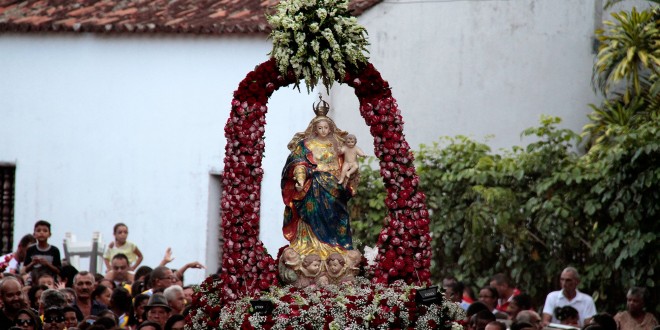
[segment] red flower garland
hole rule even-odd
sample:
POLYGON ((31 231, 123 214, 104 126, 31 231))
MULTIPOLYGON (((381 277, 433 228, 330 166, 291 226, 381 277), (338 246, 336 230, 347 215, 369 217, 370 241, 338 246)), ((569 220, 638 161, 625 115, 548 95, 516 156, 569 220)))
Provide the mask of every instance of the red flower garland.
MULTIPOLYGON (((277 285, 277 267, 274 259, 267 254, 259 237, 260 190, 263 176, 262 161, 264 149, 264 130, 267 101, 274 91, 297 81, 291 70, 286 77, 277 71, 276 61, 272 58, 258 66, 246 76, 234 93, 231 113, 225 128, 225 135, 227 139, 225 163, 223 176, 222 215, 222 225, 225 241, 223 249, 222 271, 219 278, 210 278, 202 284, 202 291, 215 290, 218 294, 222 304, 234 301, 244 295, 255 295, 273 285, 277 285)), ((375 155, 380 159, 381 172, 387 192, 386 202, 390 220, 382 230, 378 239, 379 251, 373 281, 379 283, 391 283, 400 279, 408 283, 429 284, 431 254, 429 228, 429 215, 424 202, 426 197, 418 188, 419 179, 413 165, 413 156, 403 134, 403 119, 388 84, 370 63, 346 74, 343 82, 353 87, 360 102, 360 111, 373 135, 375 155)), ((201 292, 194 299, 195 306, 202 304, 201 292)))
POLYGON ((391 283, 400 279, 408 283, 414 283, 427 286, 430 282, 430 270, 431 256, 429 226, 429 215, 425 204, 426 196, 418 188, 419 180, 413 164, 414 157, 403 133, 403 119, 388 84, 371 63, 357 72, 347 74, 344 82, 353 87, 360 102, 360 111, 374 138, 375 155, 380 161, 381 173, 387 193, 385 203, 389 210, 389 222, 381 231, 378 241, 379 250, 373 281, 383 283, 391 283))
POLYGON ((0 261, 0 273, 4 272, 7 268, 9 265, 9 264, 14 257, 14 255, 15 254, 11 253, 7 255, 6 255, 4 259, 5 260, 0 261))

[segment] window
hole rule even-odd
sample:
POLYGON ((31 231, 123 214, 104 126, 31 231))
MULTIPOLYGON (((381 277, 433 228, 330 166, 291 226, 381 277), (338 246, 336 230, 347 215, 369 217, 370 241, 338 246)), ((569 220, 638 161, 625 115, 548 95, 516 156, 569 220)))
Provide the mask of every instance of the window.
POLYGON ((15 175, 15 165, 11 164, 6 164, 0 163, 0 224, 1 254, 6 254, 12 252, 13 242, 14 208, 15 175))

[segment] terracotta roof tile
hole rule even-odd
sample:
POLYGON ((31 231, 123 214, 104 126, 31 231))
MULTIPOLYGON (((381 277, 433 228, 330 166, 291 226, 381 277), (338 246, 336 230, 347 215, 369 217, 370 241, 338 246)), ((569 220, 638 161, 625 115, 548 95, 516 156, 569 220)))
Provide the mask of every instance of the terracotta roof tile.
POLYGON ((227 11, 223 9, 219 9, 214 13, 209 16, 211 18, 216 18, 225 17, 227 15, 227 11))
POLYGON ((93 13, 98 10, 95 7, 91 6, 89 7, 84 7, 74 10, 70 11, 65 15, 70 16, 78 17, 88 15, 93 13))
MULTIPOLYGON (((56 31, 105 33, 110 32, 149 33, 179 33, 212 34, 243 33, 270 33, 270 28, 264 14, 268 9, 276 4, 279 0, 0 0, 0 32, 33 32, 56 31)), ((359 15, 383 0, 351 0, 351 6, 354 14, 359 15)))
POLYGON ((130 8, 128 8, 111 12, 108 13, 108 16, 122 16, 134 14, 138 12, 138 9, 134 7, 130 8))

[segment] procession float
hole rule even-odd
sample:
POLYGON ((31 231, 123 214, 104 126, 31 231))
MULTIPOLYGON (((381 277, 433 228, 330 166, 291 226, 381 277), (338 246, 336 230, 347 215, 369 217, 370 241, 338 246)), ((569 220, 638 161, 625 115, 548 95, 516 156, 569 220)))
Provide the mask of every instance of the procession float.
POLYGON ((256 66, 239 84, 231 104, 231 113, 225 127, 226 143, 221 197, 223 246, 222 271, 206 279, 194 294, 191 311, 187 318, 188 329, 461 329, 462 309, 454 303, 445 300, 441 291, 430 283, 431 254, 428 212, 413 162, 413 155, 403 133, 403 118, 388 83, 368 60, 366 31, 351 14, 346 0, 286 0, 280 2, 269 17, 273 47, 270 59, 256 66), (353 244, 347 202, 358 193, 359 173, 355 168, 355 137, 340 129, 328 114, 330 105, 322 100, 313 106, 314 116, 305 130, 294 134, 288 146, 290 153, 283 167, 281 185, 283 204, 283 234, 290 244, 281 248, 275 256, 269 255, 259 238, 261 182, 263 177, 262 160, 265 146, 264 137, 268 98, 282 86, 300 87, 302 81, 308 92, 321 83, 328 91, 334 82, 353 87, 360 104, 359 110, 373 137, 373 153, 379 159, 380 171, 387 193, 385 201, 387 209, 375 252, 368 260, 353 244))

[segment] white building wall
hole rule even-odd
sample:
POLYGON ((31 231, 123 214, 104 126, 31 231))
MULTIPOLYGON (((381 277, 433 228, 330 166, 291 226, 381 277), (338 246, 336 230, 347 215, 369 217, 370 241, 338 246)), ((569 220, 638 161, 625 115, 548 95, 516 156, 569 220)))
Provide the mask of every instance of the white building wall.
MULTIPOLYGON (((188 261, 198 260, 208 264, 207 272, 189 270, 186 283, 197 283, 217 269, 214 217, 218 190, 210 175, 222 171, 225 144, 224 131, 233 91, 248 72, 267 58, 271 43, 264 37, 215 37, 75 34, 69 33, 27 34, 1 34, 0 39, 0 161, 17 164, 14 241, 31 231, 36 219, 46 219, 54 225, 51 242, 60 248, 65 232, 73 232, 81 240, 90 239, 92 231, 100 231, 106 243, 112 239, 112 225, 121 220, 130 226, 129 239, 137 243, 145 255, 144 265, 156 265, 169 245, 177 257, 170 266, 179 268, 188 261)), ((523 129, 537 124, 541 113, 563 117, 563 126, 579 131, 586 122, 587 103, 599 102, 590 86, 594 29, 598 25, 600 0, 430 1, 388 0, 371 9, 359 18, 370 32, 371 60, 389 82, 404 116, 406 136, 412 147, 438 140, 439 136, 463 134, 481 140, 487 135, 495 135, 488 143, 496 149, 521 143, 519 135, 523 129)), ((282 205, 279 184, 280 171, 288 152, 286 145, 293 133, 304 129, 311 116, 310 106, 317 96, 290 90, 276 92, 269 103, 264 170, 261 237, 273 255, 285 242, 281 235, 282 205)), ((359 114, 353 90, 342 86, 332 89, 332 115, 340 127, 357 134, 361 148, 372 154, 370 134, 359 114)), ((614 8, 645 5, 646 1, 628 1, 614 8)))
MULTIPOLYGON (((225 144, 224 127, 229 115, 232 94, 246 74, 268 58, 271 45, 265 37, 191 37, 71 34, 2 34, 0 41, 0 162, 16 163, 15 242, 26 233, 31 233, 35 220, 44 219, 53 223, 53 233, 50 242, 61 249, 65 232, 72 232, 81 240, 91 240, 92 231, 101 231, 105 244, 112 239, 112 227, 118 221, 129 225, 129 239, 137 244, 145 256, 143 264, 153 266, 159 263, 167 247, 172 247, 176 258, 169 266, 177 268, 194 259, 210 265, 206 271, 191 270, 186 273, 186 283, 197 283, 217 269, 214 234, 207 231, 208 219, 214 217, 208 194, 218 189, 209 186, 210 173, 222 172, 225 144)), ((271 99, 267 116, 265 170, 262 199, 262 238, 271 254, 285 244, 281 231, 283 206, 279 186, 279 176, 288 152, 286 145, 294 133, 304 129, 313 115, 309 108, 316 97, 290 89, 277 91, 271 99)))
MULTIPOLYGON (((602 1, 546 0, 481 1, 474 0, 440 1, 388 0, 367 11, 358 20, 369 30, 370 60, 390 84, 405 121, 404 131, 408 142, 416 150, 421 143, 431 143, 441 136, 467 135, 481 142, 490 134, 488 143, 494 150, 522 144, 520 133, 528 127, 537 126, 542 114, 562 117, 564 126, 580 133, 590 111, 588 104, 600 102, 591 86, 592 67, 595 56, 593 45, 596 30, 602 18, 609 19, 609 12, 602 13, 602 1)), ((332 90, 332 98, 338 120, 349 123, 345 129, 356 133, 363 149, 372 151, 372 141, 367 127, 357 113, 358 101, 351 88, 343 85, 332 90)), ((616 10, 634 5, 649 5, 646 1, 625 1, 611 10, 616 10)))

